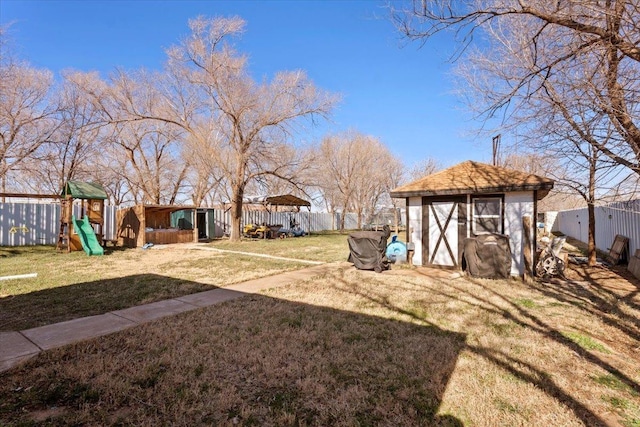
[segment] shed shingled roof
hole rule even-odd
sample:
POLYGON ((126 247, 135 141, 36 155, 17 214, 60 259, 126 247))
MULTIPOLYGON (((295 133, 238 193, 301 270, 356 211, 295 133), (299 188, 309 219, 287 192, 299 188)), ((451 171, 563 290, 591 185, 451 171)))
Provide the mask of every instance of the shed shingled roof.
POLYGON ((424 177, 408 184, 398 187, 390 191, 391 197, 400 198, 419 196, 433 196, 471 194, 483 194, 522 191, 538 191, 538 199, 542 199, 553 187, 554 181, 547 178, 514 170, 471 161, 466 161, 452 167, 424 177))

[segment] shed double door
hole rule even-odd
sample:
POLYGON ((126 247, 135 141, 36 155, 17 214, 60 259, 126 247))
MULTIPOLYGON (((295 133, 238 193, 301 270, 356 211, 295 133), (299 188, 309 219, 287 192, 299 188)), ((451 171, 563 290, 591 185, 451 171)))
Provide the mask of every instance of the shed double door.
POLYGON ((463 244, 464 240, 467 236, 467 216, 466 197, 434 198, 424 197, 422 206, 423 218, 422 243, 423 265, 428 266, 459 269, 461 265, 463 244))

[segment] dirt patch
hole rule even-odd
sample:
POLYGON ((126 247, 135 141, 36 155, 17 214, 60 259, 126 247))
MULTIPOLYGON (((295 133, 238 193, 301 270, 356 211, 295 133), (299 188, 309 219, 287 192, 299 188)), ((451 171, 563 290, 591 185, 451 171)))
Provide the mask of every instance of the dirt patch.
POLYGON ((67 411, 65 407, 52 407, 45 409, 39 410, 35 410, 29 413, 28 416, 29 419, 35 422, 43 422, 49 419, 58 417, 65 414, 67 411))
MULTIPOLYGON (((570 255, 569 260, 565 274, 567 279, 573 281, 585 281, 598 286, 621 292, 632 292, 640 290, 640 281, 631 274, 627 269, 627 264, 622 264, 613 266, 600 262, 595 266, 588 266, 587 264, 571 262, 571 256, 585 257, 587 253, 587 245, 582 242, 568 236, 563 249, 570 255)), ((607 254, 598 251, 599 260, 606 260, 607 254)))
POLYGON ((620 265, 608 267, 604 265, 590 266, 583 264, 575 264, 570 262, 567 270, 565 274, 568 280, 577 281, 586 281, 591 283, 596 286, 604 287, 613 291, 626 292, 632 292, 640 290, 640 280, 636 279, 632 274, 627 271, 627 265, 620 265))

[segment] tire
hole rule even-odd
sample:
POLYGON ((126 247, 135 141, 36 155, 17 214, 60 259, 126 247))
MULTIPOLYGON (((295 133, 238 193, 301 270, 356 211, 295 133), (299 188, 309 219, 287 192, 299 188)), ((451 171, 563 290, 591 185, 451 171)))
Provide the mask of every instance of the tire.
POLYGON ((564 274, 566 266, 564 260, 560 259, 562 258, 557 258, 556 260, 556 264, 557 274, 558 276, 564 279, 566 279, 565 274, 564 274))
POLYGON ((547 254, 540 259, 536 266, 536 274, 538 277, 547 278, 557 276, 564 277, 565 264, 563 260, 550 254, 547 254))
POLYGON ((535 272, 537 277, 544 278, 548 278, 548 272, 546 268, 550 259, 553 258, 548 254, 541 257, 536 265, 535 272))

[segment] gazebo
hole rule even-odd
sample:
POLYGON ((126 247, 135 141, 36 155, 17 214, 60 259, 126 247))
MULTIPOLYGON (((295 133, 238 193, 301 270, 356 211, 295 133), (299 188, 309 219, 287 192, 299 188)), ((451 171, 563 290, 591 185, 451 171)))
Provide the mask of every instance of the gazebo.
MULTIPOLYGON (((269 223, 271 218, 271 214, 273 211, 278 212, 279 208, 282 207, 295 208, 298 213, 302 207, 306 207, 310 213, 312 204, 308 201, 294 195, 288 194, 283 195, 261 196, 244 197, 244 204, 255 205, 261 205, 269 214, 269 223)), ((309 214, 308 219, 308 230, 311 231, 311 217, 309 214)))

